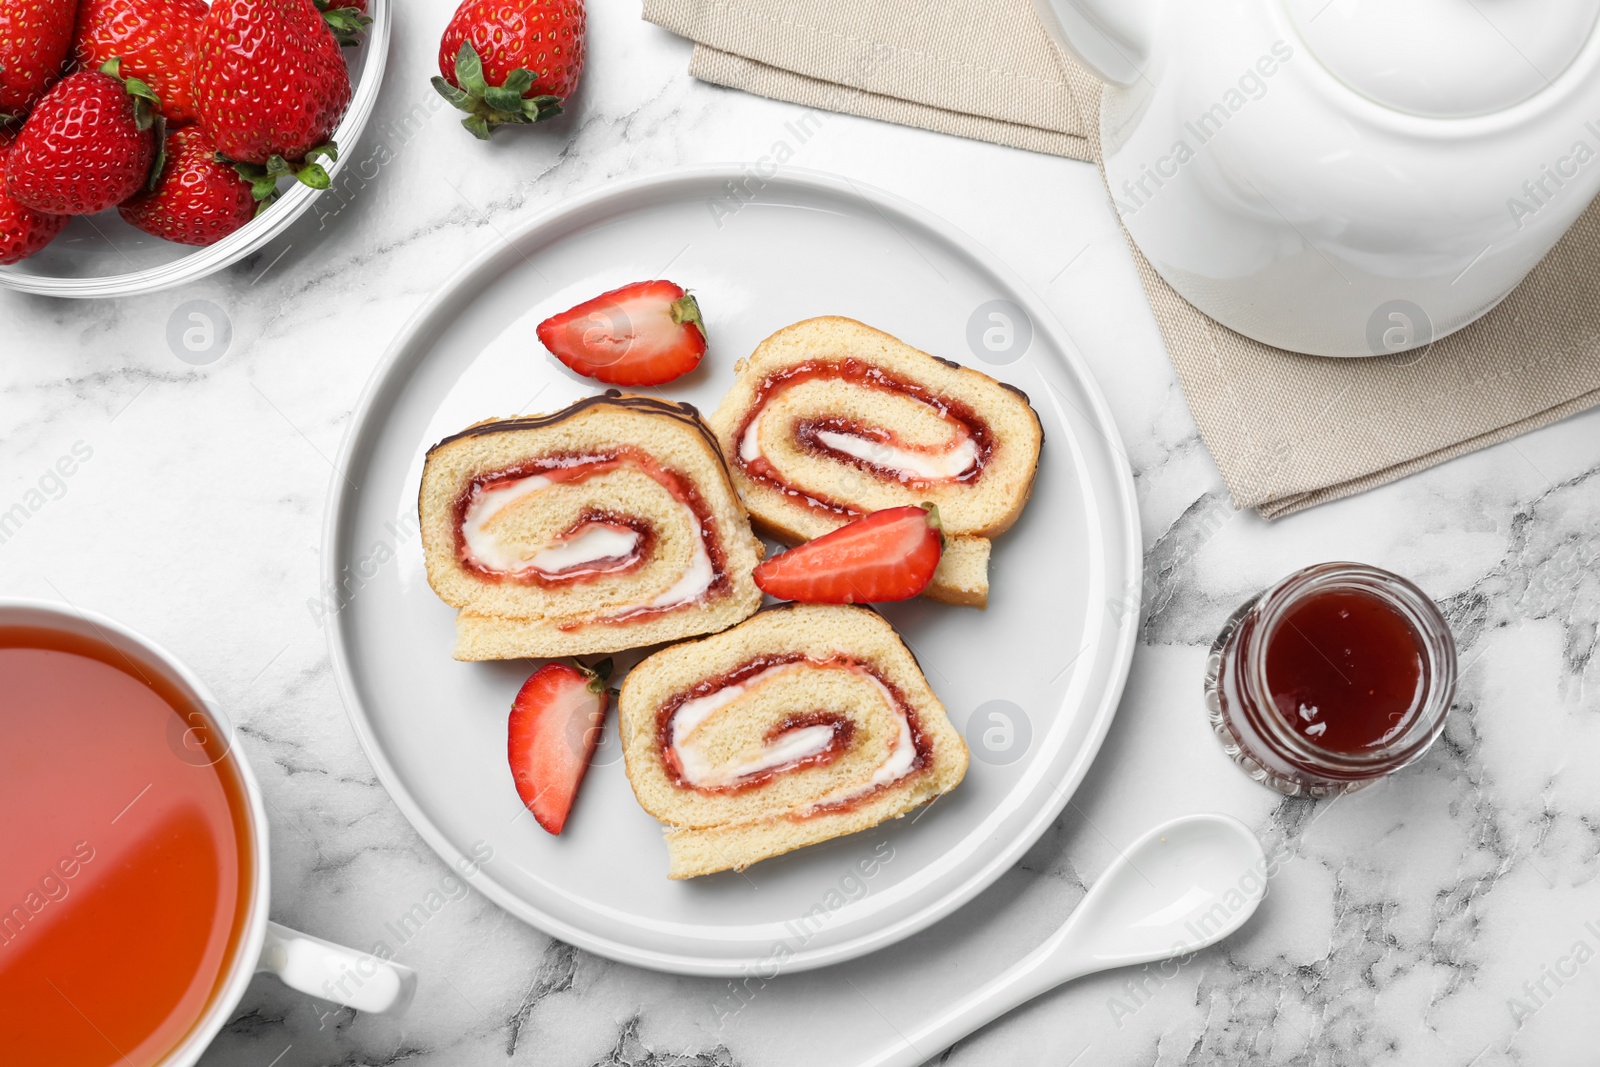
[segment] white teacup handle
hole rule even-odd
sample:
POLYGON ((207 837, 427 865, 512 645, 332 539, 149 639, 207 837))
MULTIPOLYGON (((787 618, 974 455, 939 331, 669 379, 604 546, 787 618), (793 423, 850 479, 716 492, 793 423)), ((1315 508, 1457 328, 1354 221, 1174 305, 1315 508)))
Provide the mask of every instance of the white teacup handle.
POLYGON ((257 971, 275 974, 285 985, 298 991, 364 1012, 402 1013, 410 1003, 416 987, 416 972, 409 967, 295 931, 269 920, 257 971))

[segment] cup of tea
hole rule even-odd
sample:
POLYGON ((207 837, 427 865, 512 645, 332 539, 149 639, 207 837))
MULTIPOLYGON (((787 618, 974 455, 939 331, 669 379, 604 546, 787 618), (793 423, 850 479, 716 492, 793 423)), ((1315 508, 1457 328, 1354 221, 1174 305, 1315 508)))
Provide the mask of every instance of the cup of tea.
POLYGON ((415 972, 391 961, 304 935, 270 922, 268 826, 260 790, 226 717, 201 681, 160 646, 104 616, 48 602, 0 598, 0 807, 8 822, 0 852, 0 1025, 6 1062, 75 1067, 183 1067, 193 1064, 234 1011, 254 973, 265 970, 298 991, 368 1012, 403 1011, 415 988, 415 972))

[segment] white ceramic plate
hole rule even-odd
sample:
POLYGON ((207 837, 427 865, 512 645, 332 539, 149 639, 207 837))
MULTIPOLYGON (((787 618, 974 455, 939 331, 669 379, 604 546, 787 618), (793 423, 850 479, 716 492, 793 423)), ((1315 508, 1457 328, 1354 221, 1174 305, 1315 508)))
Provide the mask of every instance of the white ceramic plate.
MULTIPOLYGON (((279 198, 259 218, 210 246, 193 247, 165 241, 125 223, 115 209, 76 218, 43 251, 16 264, 0 266, 0 287, 49 296, 84 298, 115 297, 160 291, 203 278, 265 247, 302 215, 322 192, 296 182, 282 184, 279 198)), ((352 82, 352 102, 332 135, 340 150, 340 160, 328 167, 334 197, 347 179, 344 170, 361 159, 356 145, 375 105, 388 52, 391 23, 390 0, 369 0, 368 11, 373 20, 359 45, 344 50, 352 82)))
POLYGON ((785 171, 743 201, 728 194, 743 170, 716 167, 627 182, 573 200, 510 234, 450 280, 401 333, 360 400, 333 482, 325 536, 326 581, 348 592, 330 623, 333 664, 352 721, 380 777, 417 830, 446 861, 493 850, 473 884, 506 909, 552 935, 613 959, 667 971, 709 975, 799 970, 856 957, 921 930, 982 890, 1019 858, 1061 811, 1100 746, 1125 681, 1134 638, 1141 551, 1131 480, 1110 415, 1082 362, 1040 301, 972 240, 908 203, 839 178, 785 171), (1045 449, 1032 501, 1020 522, 996 544, 987 612, 919 601, 885 606, 975 754, 962 786, 915 816, 735 871, 685 882, 669 882, 660 826, 634 802, 611 724, 561 838, 548 836, 521 807, 506 762, 506 715, 531 662, 464 664, 451 659, 454 613, 429 590, 416 531, 416 503, 425 449, 443 437, 485 417, 555 409, 597 388, 559 365, 534 338, 541 318, 624 282, 667 276, 698 293, 712 341, 701 368, 660 391, 710 411, 731 381, 733 364, 776 328, 819 313, 853 316, 933 353, 974 365, 1027 390, 1045 425, 1045 449), (969 319, 990 300, 1011 301, 1015 339, 1031 332, 1026 353, 1001 366, 979 358, 968 344, 969 319))

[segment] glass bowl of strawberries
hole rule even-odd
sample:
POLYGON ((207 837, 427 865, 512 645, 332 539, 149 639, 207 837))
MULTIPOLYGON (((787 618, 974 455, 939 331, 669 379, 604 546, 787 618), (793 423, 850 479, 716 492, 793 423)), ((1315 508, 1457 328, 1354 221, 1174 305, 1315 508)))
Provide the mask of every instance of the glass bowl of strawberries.
POLYGON ((159 291, 204 277, 260 249, 284 230, 326 190, 338 195, 341 174, 376 101, 389 41, 389 0, 99 0, 0 0, 0 287, 59 297, 112 297, 159 291))

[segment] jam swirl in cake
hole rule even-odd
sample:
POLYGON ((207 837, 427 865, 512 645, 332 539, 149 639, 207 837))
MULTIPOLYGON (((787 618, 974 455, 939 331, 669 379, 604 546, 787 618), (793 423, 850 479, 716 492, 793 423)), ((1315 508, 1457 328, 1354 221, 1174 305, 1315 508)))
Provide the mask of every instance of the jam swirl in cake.
POLYGON ((691 482, 637 449, 622 447, 599 454, 558 453, 532 458, 512 468, 483 474, 469 481, 454 503, 457 558, 463 567, 487 582, 511 581, 549 587, 630 574, 649 562, 658 534, 649 520, 610 509, 585 509, 548 544, 531 553, 508 548, 488 528, 496 515, 527 497, 560 484, 576 485, 608 472, 626 468, 642 472, 662 486, 690 515, 698 535, 697 551, 687 570, 671 588, 649 603, 599 621, 621 622, 694 603, 726 590, 729 584, 725 555, 708 508, 691 482))
POLYGON ((871 680, 900 728, 887 757, 867 781, 854 783, 784 814, 795 820, 851 809, 929 764, 931 745, 904 695, 872 665, 841 654, 818 660, 795 652, 754 657, 730 670, 705 679, 667 700, 657 712, 656 739, 667 776, 679 788, 705 794, 734 794, 756 788, 799 769, 827 765, 849 751, 858 731, 854 719, 834 709, 797 710, 786 714, 763 734, 759 752, 731 765, 713 760, 700 747, 695 732, 720 712, 786 673, 809 670, 843 670, 857 672, 871 680))
POLYGON ((793 603, 760 611, 727 630, 656 651, 629 670, 618 697, 618 730, 631 786, 642 807, 663 824, 670 878, 679 879, 744 868, 756 862, 881 824, 929 803, 958 785, 969 766, 967 749, 903 640, 880 614, 858 606, 793 603))
POLYGON ((841 380, 863 388, 898 394, 923 404, 948 426, 951 434, 941 449, 903 442, 892 428, 866 425, 842 415, 795 419, 788 431, 800 448, 911 488, 927 488, 941 484, 974 483, 980 479, 996 447, 991 427, 965 402, 939 394, 863 360, 848 358, 837 360, 813 360, 796 364, 763 378, 756 389, 754 400, 737 427, 734 461, 745 475, 772 487, 814 509, 849 518, 861 512, 823 492, 787 483, 764 453, 760 441, 763 419, 772 400, 782 392, 814 379, 841 380))
POLYGON ((428 584, 456 613, 455 657, 466 661, 601 654, 723 630, 757 611, 762 597, 750 574, 763 555, 714 434, 692 407, 656 398, 610 394, 585 397, 554 413, 480 421, 428 449, 418 490, 418 517, 428 584))

